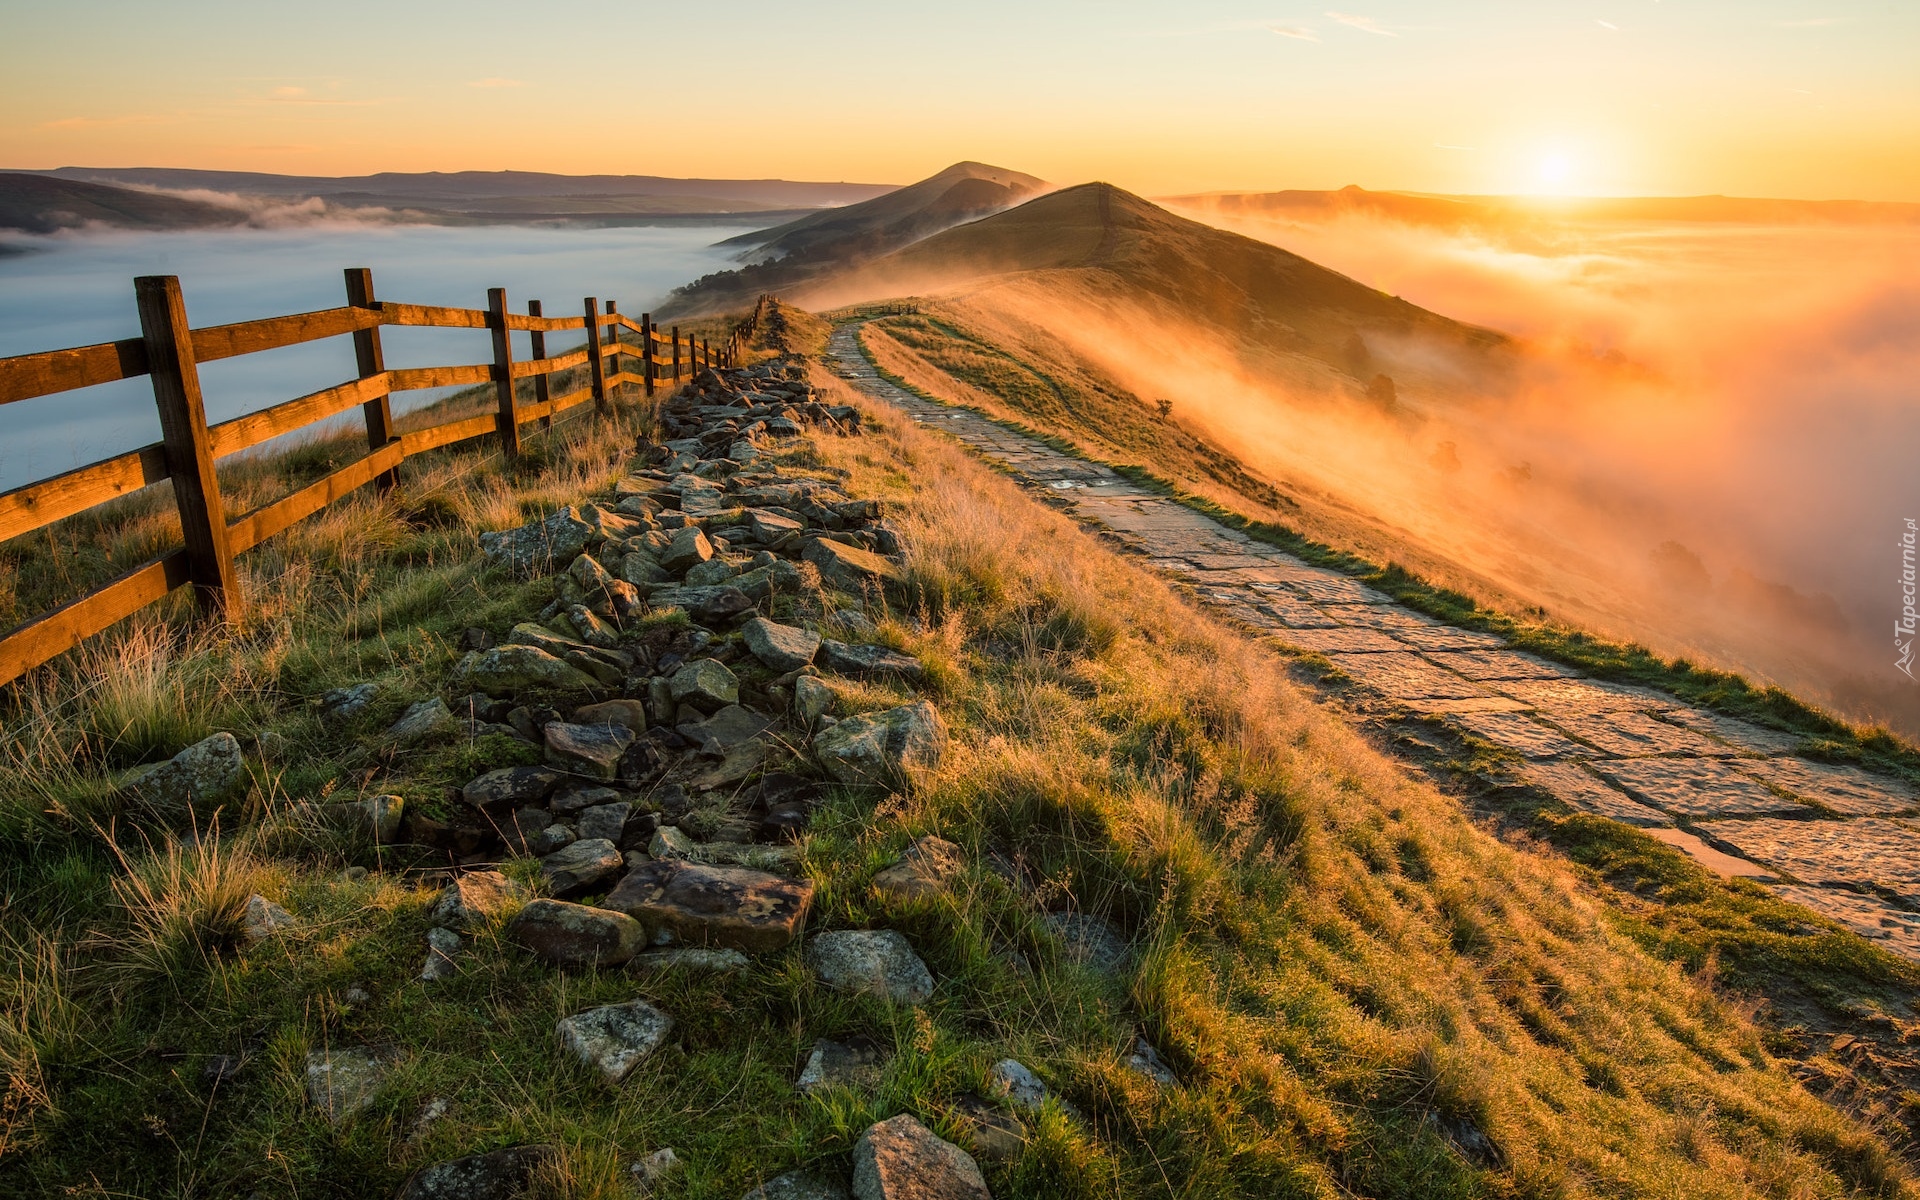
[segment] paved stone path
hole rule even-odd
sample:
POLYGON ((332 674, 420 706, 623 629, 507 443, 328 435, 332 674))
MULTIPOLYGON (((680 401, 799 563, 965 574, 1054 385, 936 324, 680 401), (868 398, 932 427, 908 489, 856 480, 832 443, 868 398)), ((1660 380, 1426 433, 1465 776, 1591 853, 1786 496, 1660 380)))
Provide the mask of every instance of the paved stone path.
POLYGON ((1082 523, 1100 529, 1215 610, 1284 645, 1321 654, 1360 686, 1376 708, 1434 715, 1515 755, 1521 778, 1573 807, 1643 828, 1723 875, 1750 877, 1901 954, 1920 959, 1920 798, 1903 782, 1794 756, 1796 736, 1687 706, 1668 694, 1581 677, 1577 671, 1513 649, 1496 636, 1442 624, 1345 575, 1306 563, 1125 479, 1107 467, 1075 458, 966 410, 922 399, 880 378, 859 350, 856 325, 837 329, 829 347, 837 372, 864 392, 956 437, 1030 487, 1054 494, 1057 503, 1082 523))

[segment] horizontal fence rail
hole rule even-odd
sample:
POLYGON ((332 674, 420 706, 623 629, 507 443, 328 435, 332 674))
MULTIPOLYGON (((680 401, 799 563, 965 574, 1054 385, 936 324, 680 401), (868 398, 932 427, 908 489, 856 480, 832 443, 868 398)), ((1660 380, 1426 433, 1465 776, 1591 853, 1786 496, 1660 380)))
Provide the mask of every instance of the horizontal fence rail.
POLYGON ((633 319, 589 296, 579 316, 546 316, 540 301, 530 301, 525 314, 509 312, 504 288, 490 289, 485 310, 404 304, 375 299, 370 270, 345 271, 347 304, 339 308, 191 329, 177 277, 147 276, 135 280, 142 336, 69 349, 0 358, 0 406, 141 376, 150 378, 164 436, 156 443, 0 493, 0 542, 19 536, 162 482, 171 482, 186 544, 0 636, 0 685, 16 678, 182 587, 193 586, 202 612, 234 619, 240 600, 233 558, 370 483, 391 489, 406 458, 491 435, 510 462, 519 456, 522 428, 534 423, 551 430, 555 419, 590 402, 602 416, 613 414, 621 387, 640 387, 648 398, 705 368, 735 366, 758 329, 770 301, 764 296, 721 346, 654 324, 650 313, 633 319), (215 461, 357 408, 364 414, 368 454, 296 492, 236 518, 225 512, 219 490, 215 461), (198 372, 199 364, 341 336, 353 338, 357 378, 216 424, 207 423, 198 372), (484 330, 491 336, 491 356, 484 362, 415 368, 386 368, 379 330, 389 327, 484 330), (396 430, 390 397, 410 390, 492 385, 497 411, 403 432, 396 430), (547 333, 583 332, 586 345, 550 357, 545 350, 547 333), (554 379, 585 367, 586 383, 553 395, 554 379), (531 358, 515 360, 513 333, 529 334, 531 358), (518 399, 520 381, 531 381, 532 403, 518 399))

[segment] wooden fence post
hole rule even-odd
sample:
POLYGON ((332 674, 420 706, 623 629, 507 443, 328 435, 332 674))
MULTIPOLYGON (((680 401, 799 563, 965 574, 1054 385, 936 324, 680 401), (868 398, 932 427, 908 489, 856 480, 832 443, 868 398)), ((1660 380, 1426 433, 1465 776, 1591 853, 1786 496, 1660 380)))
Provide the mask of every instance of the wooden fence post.
POLYGON ((170 475, 182 526, 196 598, 203 611, 235 622, 240 617, 241 599, 214 465, 190 328, 178 279, 172 276, 144 276, 135 279, 136 299, 170 475))
POLYGON ((508 314, 506 289, 492 287, 488 292, 488 325, 492 332, 494 356, 493 371, 498 399, 498 413, 497 422, 502 451, 509 464, 517 463, 520 451, 512 362, 511 337, 506 318, 508 314))
POLYGON ((672 378, 677 383, 681 375, 681 343, 677 324, 672 329, 672 342, 673 346, 672 363, 672 378))
POLYGON ((591 393, 597 411, 604 414, 606 410, 606 394, 602 351, 600 317, 597 297, 587 297, 584 301, 585 321, 591 393))
POLYGON ((655 348, 654 327, 649 313, 642 313, 641 323, 642 327, 641 340, 643 359, 643 377, 646 394, 650 399, 654 395, 656 374, 653 360, 655 348))
MULTIPOLYGON (((389 394, 384 388, 381 395, 363 405, 369 452, 377 452, 396 438, 389 394)), ((368 378, 384 373, 384 357, 378 326, 352 333, 359 378, 368 378)), ((351 268, 344 271, 348 306, 369 309, 376 305, 370 269, 351 268)), ((389 491, 398 484, 398 468, 377 476, 375 485, 382 494, 389 491)))
MULTIPOLYGON (((611 371, 606 374, 617 376, 622 371, 619 359, 621 340, 621 327, 614 319, 617 315, 617 302, 609 299, 605 302, 606 344, 611 362, 611 371)), ((616 382, 607 388, 607 412, 612 412, 617 406, 620 385, 616 382)))
MULTIPOLYGON (((541 374, 534 377, 536 401, 543 405, 549 405, 551 400, 550 376, 541 374)), ((547 359, 544 331, 535 329, 530 333, 531 357, 537 361, 547 359)), ((538 300, 529 300, 528 312, 531 317, 543 317, 543 303, 538 300)), ((553 426, 553 414, 549 406, 543 421, 543 431, 550 433, 553 426)))

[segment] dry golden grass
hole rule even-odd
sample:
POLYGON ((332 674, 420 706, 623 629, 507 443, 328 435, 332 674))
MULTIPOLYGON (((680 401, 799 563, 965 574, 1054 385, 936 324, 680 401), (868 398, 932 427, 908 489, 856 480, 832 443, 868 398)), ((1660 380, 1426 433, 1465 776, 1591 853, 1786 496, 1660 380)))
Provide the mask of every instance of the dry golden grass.
MULTIPOLYGON (((1049 884, 1084 908, 1109 913, 1153 946, 1131 994, 1157 1038, 1201 1082, 1190 1112, 1144 1117, 1142 1135, 1172 1147, 1218 1120, 1252 1140, 1240 1153, 1318 1159, 1326 1188, 1352 1188, 1397 1153, 1385 1107, 1472 1121, 1503 1149, 1515 1194, 1692 1196, 1910 1194, 1905 1170, 1874 1133, 1812 1097, 1767 1053, 1749 1011, 1615 933, 1605 905, 1555 859, 1504 844, 1470 821, 1458 804, 1372 749, 1288 681, 1275 658, 1192 610, 1159 583, 936 436, 876 413, 898 461, 878 470, 847 445, 828 458, 851 472, 855 492, 892 491, 929 614, 954 614, 934 633, 951 655, 954 619, 1010 659, 965 695, 958 748, 937 779, 887 815, 912 829, 956 830, 1049 860, 1049 884)), ((1139 1087, 1105 1060, 1081 1059, 1081 1078, 1132 1095, 1139 1087)))

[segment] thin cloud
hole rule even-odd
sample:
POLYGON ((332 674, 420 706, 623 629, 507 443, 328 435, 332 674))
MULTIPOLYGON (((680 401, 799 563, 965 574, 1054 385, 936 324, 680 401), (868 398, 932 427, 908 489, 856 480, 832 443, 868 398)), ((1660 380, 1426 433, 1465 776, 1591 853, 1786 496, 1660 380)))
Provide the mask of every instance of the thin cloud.
POLYGON ((482 89, 515 88, 524 86, 523 81, 505 78, 491 77, 468 81, 467 86, 482 89))
POLYGON ((1368 33, 1380 36, 1397 37, 1398 33, 1384 27, 1377 21, 1370 17, 1330 11, 1324 14, 1328 19, 1368 33))
POLYGON ((1773 23, 1776 28, 1809 28, 1830 26, 1842 23, 1842 18, 1825 17, 1804 19, 1777 21, 1773 23))
POLYGON ((272 94, 275 98, 287 99, 294 99, 303 97, 307 95, 307 88, 295 86, 282 86, 273 89, 272 94))
POLYGON ((1433 143, 1434 147, 1446 150, 1459 151, 1470 151, 1477 150, 1477 147, 1439 143, 1433 143))
POLYGON ((1274 25, 1266 27, 1274 34, 1287 38, 1316 43, 1320 40, 1316 34, 1308 28, 1274 25))
POLYGON ((1619 31, 1619 26, 1605 20, 1596 19, 1596 23, 1600 26, 1610 31, 1619 31))
POLYGON ((157 114, 125 114, 111 117, 72 117, 43 122, 37 127, 49 130, 72 130, 117 127, 121 126, 158 123, 166 119, 157 114))

